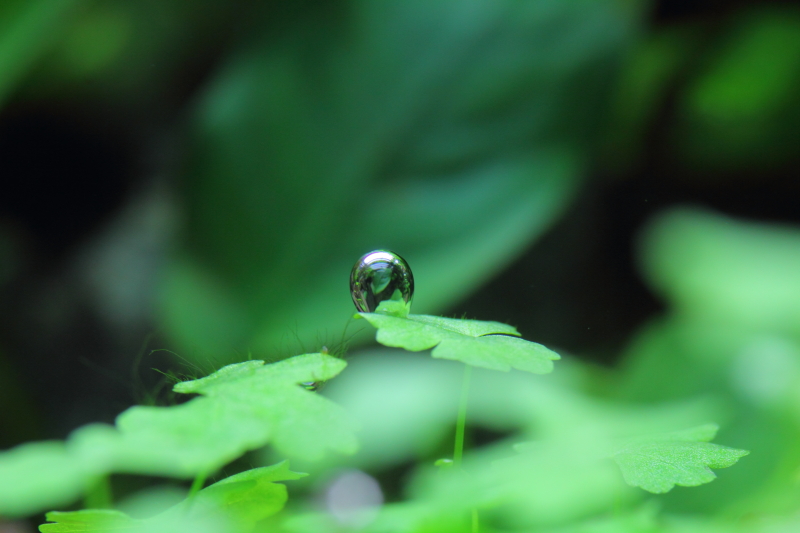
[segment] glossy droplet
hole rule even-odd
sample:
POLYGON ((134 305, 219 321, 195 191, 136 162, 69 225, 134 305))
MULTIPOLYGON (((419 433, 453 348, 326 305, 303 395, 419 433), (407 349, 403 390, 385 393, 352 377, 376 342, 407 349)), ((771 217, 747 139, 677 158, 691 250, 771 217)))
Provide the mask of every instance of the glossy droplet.
POLYGON ((414 289, 414 281, 412 272, 406 261, 398 255, 390 251, 384 250, 376 250, 366 254, 357 261, 352 270, 350 281, 351 296, 356 307, 360 312, 374 312, 380 302, 392 299, 401 299, 408 304, 412 301, 414 289))
POLYGON ((434 466, 438 467, 449 468, 453 467, 454 463, 453 459, 447 458, 443 458, 439 459, 434 462, 434 466))

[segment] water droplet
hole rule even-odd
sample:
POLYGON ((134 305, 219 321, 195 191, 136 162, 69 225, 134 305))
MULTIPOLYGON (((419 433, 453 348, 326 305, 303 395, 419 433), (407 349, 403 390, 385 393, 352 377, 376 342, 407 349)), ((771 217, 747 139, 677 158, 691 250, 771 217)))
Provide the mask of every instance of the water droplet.
POLYGON ((439 467, 450 468, 454 466, 454 462, 453 459, 447 458, 443 458, 439 459, 434 462, 434 466, 439 467))
POLYGON ((404 259, 391 251, 383 250, 375 250, 364 255, 357 261, 352 270, 350 281, 351 296, 356 307, 360 312, 374 312, 380 302, 392 299, 402 299, 406 304, 410 303, 413 296, 414 282, 412 271, 404 259))

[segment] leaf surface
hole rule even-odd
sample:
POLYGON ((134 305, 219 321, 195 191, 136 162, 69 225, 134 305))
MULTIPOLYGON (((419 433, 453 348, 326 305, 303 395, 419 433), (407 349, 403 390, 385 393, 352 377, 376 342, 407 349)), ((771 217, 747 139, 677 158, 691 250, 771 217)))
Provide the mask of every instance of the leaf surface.
POLYGON ((327 380, 338 374, 347 364, 342 360, 322 354, 305 354, 267 365, 262 361, 250 361, 229 365, 206 377, 176 384, 174 390, 180 393, 196 393, 202 396, 181 405, 170 407, 132 407, 117 418, 118 431, 108 427, 86 426, 75 438, 83 454, 98 457, 108 456, 112 471, 189 477, 214 471, 247 451, 271 442, 281 454, 317 460, 327 449, 348 453, 355 451, 356 443, 351 424, 343 410, 326 398, 297 386, 302 382, 327 380))
POLYGON ((169 407, 133 407, 119 415, 116 425, 94 424, 75 430, 67 442, 45 442, 23 445, 0 455, 0 514, 11 516, 27 515, 49 507, 66 505, 80 497, 88 483, 97 477, 116 472, 188 478, 213 472, 246 452, 270 443, 284 456, 315 460, 330 450, 345 453, 353 453, 357 446, 351 420, 341 408, 321 395, 306 390, 299 384, 309 381, 324 381, 337 375, 347 365, 344 361, 324 354, 314 353, 293 357, 273 364, 251 361, 230 365, 207 377, 177 384, 175 390, 182 393, 196 393, 202 395, 183 404, 169 407))
POLYGON ((40 56, 56 43, 64 27, 72 21, 76 6, 81 3, 77 0, 5 0, 0 7, 0 105, 4 104, 15 86, 40 56))
POLYGON ((432 357, 460 361, 473 366, 496 370, 507 371, 512 368, 538 374, 550 373, 554 367, 552 361, 561 358, 558 354, 540 344, 521 339, 516 329, 511 326, 497 322, 447 318, 424 315, 393 316, 379 312, 384 309, 380 306, 377 313, 357 313, 378 329, 377 341, 386 346, 403 348, 410 351, 420 351, 433 348, 432 357))
POLYGON ((83 489, 84 484, 89 475, 87 471, 88 466, 73 460, 63 442, 46 441, 23 444, 0 454, 0 515, 13 516, 22 516, 39 511, 49 506, 64 505, 79 497, 83 489))
POLYGON ((46 518, 49 523, 39 526, 39 531, 43 533, 63 533, 94 532, 131 531, 140 529, 143 522, 132 518, 123 512, 112 510, 89 509, 70 512, 50 512, 46 514, 46 518))
MULTIPOLYGON (((299 479, 307 474, 290 471, 288 463, 284 461, 275 465, 253 469, 231 476, 209 486, 157 516, 144 520, 134 519, 120 511, 91 509, 72 512, 50 512, 45 516, 49 523, 40 526, 41 533, 113 532, 117 531, 150 533, 157 532, 192 531, 204 525, 214 524, 224 532, 232 531, 241 532, 251 530, 257 522, 280 511, 288 500, 286 486, 275 481, 299 479)), ((220 533, 219 529, 212 529, 215 533, 220 533)))
POLYGON ((697 486, 712 481, 717 477, 710 468, 724 468, 732 466, 742 457, 749 454, 749 451, 723 446, 707 442, 715 437, 718 427, 714 424, 708 424, 691 429, 660 435, 638 438, 630 441, 611 455, 621 469, 624 479, 629 485, 636 486, 653 493, 666 493, 676 485, 685 486, 697 486))
POLYGON ((252 528, 257 522, 282 510, 288 499, 286 486, 275 481, 294 480, 308 475, 291 471, 288 462, 284 461, 275 465, 252 469, 229 477, 211 485, 198 492, 194 499, 178 506, 173 512, 182 513, 188 512, 192 518, 203 520, 205 514, 223 511, 227 519, 237 525, 237 530, 252 528))

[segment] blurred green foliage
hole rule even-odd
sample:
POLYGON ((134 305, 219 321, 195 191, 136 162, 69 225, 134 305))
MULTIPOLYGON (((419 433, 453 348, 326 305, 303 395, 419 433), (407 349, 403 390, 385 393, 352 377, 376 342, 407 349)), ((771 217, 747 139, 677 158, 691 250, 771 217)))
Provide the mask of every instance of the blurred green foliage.
MULTIPOLYGON (((179 355, 197 362, 279 358, 341 342, 362 327, 353 323, 346 279, 354 259, 372 248, 395 248, 412 264, 417 281, 414 312, 442 312, 493 277, 561 218, 577 195, 596 186, 589 176, 664 171, 647 165, 663 164, 671 182, 725 185, 770 171, 796 177, 800 128, 800 9, 789 3, 760 3, 708 21, 697 18, 653 27, 645 23, 648 5, 634 1, 355 0, 279 2, 6 0, 0 4, 0 106, 16 110, 43 102, 99 107, 135 130, 172 155, 156 161, 153 173, 167 177, 179 229, 159 267, 152 321, 179 355)), ((263 531, 340 531, 350 526, 319 506, 343 468, 364 470, 380 479, 390 500, 370 524, 372 532, 465 532, 471 509, 481 507, 481 531, 764 532, 797 531, 800 492, 800 229, 736 219, 699 207, 665 211, 646 226, 639 242, 640 272, 666 308, 632 337, 616 369, 600 369, 567 355, 546 378, 476 371, 470 395, 467 480, 443 475, 433 462, 449 454, 461 379, 455 363, 378 350, 364 353, 322 391, 361 422, 359 453, 292 464, 313 475, 293 482, 287 511, 256 526, 263 531), (701 427, 711 419, 720 423, 719 441, 753 453, 711 484, 652 497, 627 486, 611 464, 589 461, 594 452, 630 435, 701 427), (538 442, 522 459, 508 461, 512 443, 538 442)), ((9 499, 27 485, 49 487, 40 497, 69 506, 94 458, 70 463, 65 444, 47 441, 11 451, 25 473, 1 480, 9 499)), ((33 434, 38 409, 4 346, 0 346, 0 419, 3 442, 17 442, 33 434)), ((0 222, 0 288, 14 286, 27 264, 24 230, 3 218, 0 222)), ((175 503, 175 493, 161 487, 130 496, 119 507, 137 520, 156 515, 175 503)), ((298 427, 297 442, 319 446, 318 427, 298 427)), ((267 449, 244 460, 263 464, 284 458, 267 449)), ((36 501, 13 501, 19 514, 42 511, 36 501)), ((271 484, 283 506, 283 486, 271 484)), ((89 437, 100 425, 75 433, 89 437)))
POLYGON ((261 354, 293 335, 304 344, 316 342, 320 331, 341 332, 350 311, 344 281, 355 257, 375 247, 402 250, 420 279, 415 306, 423 311, 441 309, 498 270, 554 220, 575 192, 621 49, 631 36, 633 19, 613 3, 567 4, 556 2, 355 2, 325 19, 308 17, 296 31, 254 38, 215 76, 198 104, 187 184, 186 251, 172 263, 164 283, 164 322, 181 345, 218 354, 234 345, 261 354))
POLYGON ((795 125, 800 118, 800 100, 797 89, 800 78, 800 12, 793 6, 789 8, 769 7, 744 11, 732 19, 705 59, 702 72, 687 89, 682 99, 676 139, 680 153, 702 167, 733 169, 742 166, 777 167, 793 159, 799 138, 795 125))
POLYGON ((759 511, 776 508, 796 509, 800 487, 797 476, 800 471, 800 456, 796 444, 800 438, 800 290, 800 230, 785 226, 747 224, 697 210, 680 210, 666 214, 651 225, 644 236, 643 268, 652 285, 668 299, 672 312, 649 325, 634 340, 623 362, 623 385, 619 391, 626 398, 650 402, 712 394, 722 404, 729 418, 723 433, 744 448, 763 450, 731 475, 733 482, 722 487, 704 488, 702 497, 676 498, 675 504, 688 509, 711 505, 752 505, 759 511))
POLYGON ((0 104, 5 102, 16 85, 43 53, 58 42, 64 31, 75 19, 71 17, 79 0, 40 0, 36 1, 10 0, 0 5, 0 104))

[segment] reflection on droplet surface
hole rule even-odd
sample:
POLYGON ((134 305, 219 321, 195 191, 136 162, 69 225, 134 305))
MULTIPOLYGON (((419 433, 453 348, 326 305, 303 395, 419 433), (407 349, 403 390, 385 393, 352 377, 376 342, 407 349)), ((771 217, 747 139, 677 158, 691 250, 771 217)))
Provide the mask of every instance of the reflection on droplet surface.
POLYGON ((406 304, 410 304, 414 290, 414 281, 412 272, 406 261, 398 255, 390 251, 384 250, 375 250, 364 255, 355 264, 352 271, 350 281, 351 296, 356 307, 360 312, 374 312, 380 302, 392 299, 402 299, 406 304))

